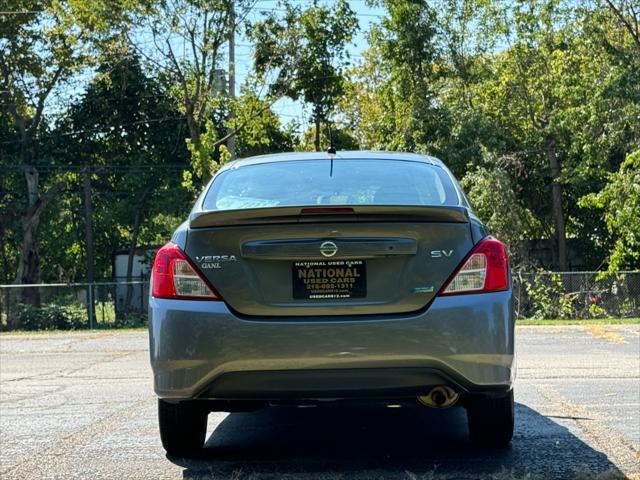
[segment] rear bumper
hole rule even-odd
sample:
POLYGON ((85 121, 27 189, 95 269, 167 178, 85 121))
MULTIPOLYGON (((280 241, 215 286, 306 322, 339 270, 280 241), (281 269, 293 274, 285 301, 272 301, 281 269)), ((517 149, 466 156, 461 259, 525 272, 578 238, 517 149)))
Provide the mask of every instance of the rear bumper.
POLYGON ((514 377, 514 318, 510 291, 485 294, 438 297, 426 311, 409 315, 382 317, 323 317, 252 320, 238 317, 221 302, 150 299, 150 348, 155 390, 159 397, 178 400, 196 398, 258 399, 412 396, 426 391, 427 387, 444 383, 466 392, 492 393, 510 390, 514 377))

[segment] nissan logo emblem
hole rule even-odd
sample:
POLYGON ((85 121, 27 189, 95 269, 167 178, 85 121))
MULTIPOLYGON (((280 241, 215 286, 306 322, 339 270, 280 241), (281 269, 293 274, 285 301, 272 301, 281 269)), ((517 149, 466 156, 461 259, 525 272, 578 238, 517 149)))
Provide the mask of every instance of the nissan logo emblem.
POLYGON ((338 249, 337 245, 333 242, 329 241, 324 241, 320 246, 320 253, 325 257, 331 257, 335 255, 337 253, 338 249))

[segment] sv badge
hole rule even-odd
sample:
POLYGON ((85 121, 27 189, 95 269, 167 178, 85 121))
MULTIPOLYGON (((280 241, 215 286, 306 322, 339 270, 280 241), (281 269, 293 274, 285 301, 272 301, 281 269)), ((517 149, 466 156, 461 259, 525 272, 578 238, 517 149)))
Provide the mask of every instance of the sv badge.
POLYGON ((451 257, 453 253, 453 250, 432 250, 430 253, 432 258, 434 258, 451 257))

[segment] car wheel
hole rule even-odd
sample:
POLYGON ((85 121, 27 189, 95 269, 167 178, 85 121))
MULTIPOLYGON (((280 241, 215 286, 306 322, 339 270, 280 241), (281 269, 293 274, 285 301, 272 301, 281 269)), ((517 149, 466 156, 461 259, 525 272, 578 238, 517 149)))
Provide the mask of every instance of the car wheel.
POLYGON ((172 456, 189 456, 198 453, 202 448, 205 440, 208 412, 192 402, 170 403, 162 400, 158 400, 158 412, 160 433, 162 444, 167 453, 172 456))
POLYGON ((467 406, 468 427, 472 441, 478 446, 482 447, 497 448, 506 447, 513 437, 514 425, 514 396, 512 390, 507 396, 498 398, 482 397, 471 398, 467 406))

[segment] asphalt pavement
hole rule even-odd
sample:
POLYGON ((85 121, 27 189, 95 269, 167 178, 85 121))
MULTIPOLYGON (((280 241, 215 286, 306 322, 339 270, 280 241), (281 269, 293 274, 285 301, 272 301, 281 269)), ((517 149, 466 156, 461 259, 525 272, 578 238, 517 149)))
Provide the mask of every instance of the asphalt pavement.
POLYGON ((587 479, 640 478, 640 325, 605 326, 519 327, 517 332, 518 378, 516 385, 516 433, 510 448, 497 452, 475 448, 469 443, 464 412, 461 408, 438 411, 422 408, 273 408, 251 413, 210 414, 206 448, 201 459, 166 458, 159 439, 146 332, 90 332, 0 335, 0 479, 227 479, 328 479, 400 478, 409 480, 450 478, 587 479))

